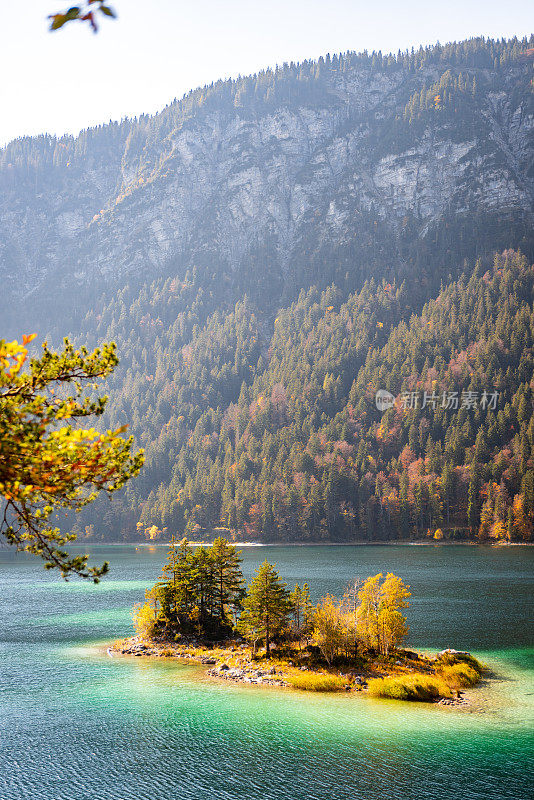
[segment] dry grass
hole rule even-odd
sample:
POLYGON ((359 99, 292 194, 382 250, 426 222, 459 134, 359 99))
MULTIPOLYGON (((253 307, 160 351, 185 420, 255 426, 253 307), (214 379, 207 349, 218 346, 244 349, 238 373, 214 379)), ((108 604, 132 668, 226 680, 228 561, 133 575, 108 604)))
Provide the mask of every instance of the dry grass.
POLYGON ((473 670, 478 673, 479 677, 483 673, 484 667, 475 657, 468 653, 444 653, 440 659, 440 663, 445 666, 464 665, 468 665, 473 670))
POLYGON ((444 698, 451 698, 455 692, 476 685, 479 681, 484 668, 473 656, 466 654, 445 654, 438 665, 435 674, 430 674, 421 672, 374 679, 369 680, 369 692, 370 696, 402 700, 426 702, 431 702, 444 698))
POLYGON ((459 663, 449 666, 445 665, 439 669, 439 675, 451 689, 464 689, 476 685, 480 679, 480 673, 476 671, 473 667, 466 663, 459 663))
POLYGON ((340 676, 307 672, 303 673, 287 676, 288 683, 294 688, 305 691, 322 692, 334 692, 344 690, 347 681, 340 676))
POLYGON ((432 702, 445 697, 451 698, 451 689, 440 676, 421 673, 383 678, 370 679, 368 687, 370 696, 401 700, 425 702, 432 702))

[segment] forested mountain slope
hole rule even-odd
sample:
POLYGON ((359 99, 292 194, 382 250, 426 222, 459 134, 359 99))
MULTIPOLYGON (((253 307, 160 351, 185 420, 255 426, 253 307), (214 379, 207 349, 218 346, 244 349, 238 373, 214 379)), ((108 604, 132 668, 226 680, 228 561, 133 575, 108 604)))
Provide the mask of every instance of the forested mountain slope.
POLYGON ((33 331, 57 344, 66 333, 90 345, 115 339, 122 361, 106 390, 111 396, 105 426, 128 424, 147 454, 146 468, 118 499, 86 509, 75 529, 111 539, 145 536, 145 529, 210 536, 215 526, 260 540, 334 540, 408 538, 440 530, 445 535, 528 539, 532 534, 534 483, 532 452, 532 263, 534 259, 534 39, 518 41, 473 40, 388 56, 348 53, 215 84, 172 103, 159 114, 84 131, 77 137, 20 139, 0 151, 0 259, 2 336, 17 337, 33 331), (396 406, 381 415, 373 398, 380 387, 399 397, 396 406), (409 392, 420 393, 418 409, 403 408, 408 402, 409 392), (463 407, 462 391, 476 393, 477 404, 463 407), (457 393, 457 409, 447 393, 457 393))
MULTIPOLYGON (((532 538, 534 515, 534 417, 533 413, 534 269, 519 253, 508 251, 487 268, 479 261, 470 275, 448 285, 417 314, 406 317, 407 288, 372 280, 346 299, 337 288, 303 290, 295 303, 278 313, 272 336, 266 338, 248 298, 225 316, 216 311, 203 326, 194 326, 181 346, 181 324, 155 326, 149 315, 140 320, 137 302, 128 307, 117 299, 103 316, 112 320, 108 329, 97 327, 99 337, 117 334, 129 367, 122 383, 115 379, 107 423, 117 425, 129 419, 137 439, 148 447, 145 472, 118 502, 96 510, 93 522, 100 533, 131 535, 136 526, 207 536, 219 525, 257 540, 378 540, 420 537, 439 530, 438 536, 507 538, 522 541, 532 538), (398 401, 383 414, 375 405, 376 390, 388 389, 398 401)), ((169 284, 158 298, 163 308, 166 294, 173 296, 169 284)))

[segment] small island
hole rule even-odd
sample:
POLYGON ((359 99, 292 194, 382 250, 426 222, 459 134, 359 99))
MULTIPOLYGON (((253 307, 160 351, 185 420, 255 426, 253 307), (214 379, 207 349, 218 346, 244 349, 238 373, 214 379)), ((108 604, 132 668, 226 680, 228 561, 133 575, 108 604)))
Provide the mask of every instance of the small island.
POLYGON ((208 674, 215 678, 256 685, 286 687, 300 690, 330 692, 367 692, 370 696, 454 705, 466 704, 461 691, 478 684, 484 668, 471 654, 450 649, 431 656, 402 648, 408 633, 407 618, 402 612, 409 607, 410 590, 401 579, 391 573, 354 581, 340 599, 327 594, 315 607, 311 602, 308 584, 296 585, 291 592, 273 565, 265 561, 257 569, 247 588, 241 571, 239 551, 227 539, 220 537, 210 546, 193 546, 185 539, 171 542, 161 576, 145 595, 145 603, 136 606, 133 613, 136 636, 116 642, 107 650, 110 655, 174 658, 208 666, 208 674))

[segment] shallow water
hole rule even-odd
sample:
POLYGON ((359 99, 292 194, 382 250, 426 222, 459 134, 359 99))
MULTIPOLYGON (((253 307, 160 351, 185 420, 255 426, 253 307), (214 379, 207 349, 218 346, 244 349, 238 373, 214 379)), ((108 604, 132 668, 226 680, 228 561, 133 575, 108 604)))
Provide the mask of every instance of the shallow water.
POLYGON ((426 705, 412 705, 345 695, 321 696, 211 682, 199 668, 139 659, 108 659, 94 644, 131 633, 130 609, 158 574, 165 551, 159 548, 93 547, 94 560, 110 559, 113 571, 99 586, 78 582, 62 583, 25 556, 1 563, 0 630, 0 692, 1 800, 156 799, 261 798, 267 800, 373 800, 378 799, 525 800, 533 795, 529 772, 532 767, 534 695, 533 604, 534 548, 436 547, 283 547, 243 548, 246 576, 265 558, 276 563, 288 583, 308 581, 314 598, 327 592, 340 593, 351 578, 392 570, 411 585, 410 645, 423 648, 453 647, 472 650, 491 666, 498 677, 477 693, 476 710, 468 712, 426 705))

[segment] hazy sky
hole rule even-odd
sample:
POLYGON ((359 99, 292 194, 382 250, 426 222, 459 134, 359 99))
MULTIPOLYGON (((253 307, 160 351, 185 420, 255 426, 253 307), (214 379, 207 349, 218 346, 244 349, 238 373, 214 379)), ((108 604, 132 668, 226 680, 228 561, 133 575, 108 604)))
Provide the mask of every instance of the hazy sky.
POLYGON ((72 24, 55 33, 47 32, 46 14, 67 9, 70 0, 1 0, 0 52, 1 78, 0 85, 0 145, 24 134, 78 132, 81 128, 114 119, 158 110, 190 89, 219 78, 246 74, 287 61, 295 61, 347 50, 380 49, 385 53, 408 47, 481 35, 497 37, 529 34, 534 26, 534 0, 347 0, 159 0, 108 0, 120 16, 116 21, 104 19, 99 33, 94 36, 86 25, 72 24))

